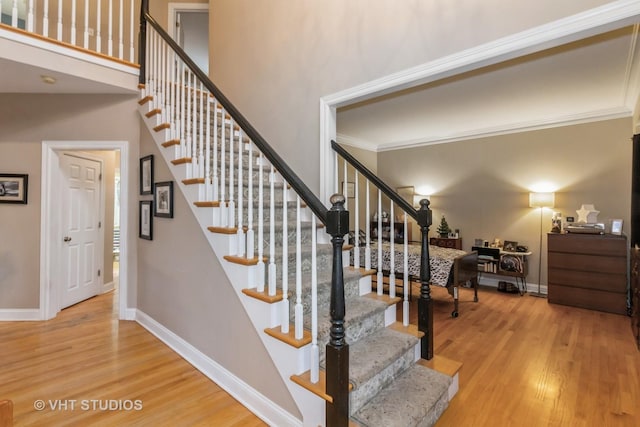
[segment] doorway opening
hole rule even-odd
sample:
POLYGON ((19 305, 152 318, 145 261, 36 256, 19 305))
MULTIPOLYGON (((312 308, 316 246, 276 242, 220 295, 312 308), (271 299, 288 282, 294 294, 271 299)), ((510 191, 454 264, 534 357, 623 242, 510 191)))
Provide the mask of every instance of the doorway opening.
POLYGON ((113 159, 104 174, 113 200, 108 203, 111 209, 102 209, 100 224, 103 242, 99 250, 102 256, 101 269, 97 269, 101 285, 100 294, 117 288, 118 314, 120 319, 129 320, 134 318, 135 310, 128 308, 127 300, 128 291, 127 270, 127 241, 129 234, 127 181, 129 182, 129 149, 127 141, 44 141, 42 152, 41 241, 40 318, 44 320, 53 318, 63 307, 64 280, 62 276, 64 269, 61 264, 65 258, 62 250, 65 243, 66 232, 63 228, 63 220, 60 211, 62 201, 59 196, 61 185, 65 182, 61 172, 60 157, 63 153, 88 153, 113 159), (118 246, 116 259, 115 232, 116 224, 118 228, 118 246), (114 268, 113 272, 105 277, 104 273, 110 272, 114 268), (125 183, 116 187, 119 182, 125 183))
POLYGON ((178 44, 194 61, 197 66, 207 75, 209 74, 209 3, 169 3, 169 23, 170 35, 178 44))

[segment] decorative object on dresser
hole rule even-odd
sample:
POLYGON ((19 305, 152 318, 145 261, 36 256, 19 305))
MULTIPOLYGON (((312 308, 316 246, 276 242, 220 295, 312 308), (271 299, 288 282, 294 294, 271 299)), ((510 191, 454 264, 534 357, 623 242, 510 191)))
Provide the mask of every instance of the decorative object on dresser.
POLYGON ((578 214, 578 222, 588 223, 589 224, 593 224, 597 222, 597 215, 600 213, 595 208, 594 204, 583 204, 580 209, 575 212, 578 214))
POLYGON ((639 350, 640 350, 640 248, 630 248, 630 256, 631 264, 630 268, 631 280, 631 302, 630 311, 633 335, 639 350))
POLYGON ((553 208, 555 205, 555 193, 551 192, 531 192, 529 195, 529 206, 532 207, 540 208, 540 220, 539 243, 538 254, 539 252, 538 275, 538 287, 537 292, 533 292, 529 294, 538 297, 546 297, 546 295, 541 293, 541 280, 542 236, 543 208, 553 208))
POLYGON ((589 234, 561 234, 549 233, 548 238, 548 302, 620 314, 627 314, 627 245, 625 236, 589 234))
POLYGON ((429 243, 431 245, 446 248, 450 248, 455 249, 462 250, 462 240, 460 237, 456 238, 431 237, 429 243))

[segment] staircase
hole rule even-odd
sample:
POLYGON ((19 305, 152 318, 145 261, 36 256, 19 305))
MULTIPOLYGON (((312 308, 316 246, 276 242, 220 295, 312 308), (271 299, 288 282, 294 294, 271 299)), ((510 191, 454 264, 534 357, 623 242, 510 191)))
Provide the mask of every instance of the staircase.
MULTIPOLYGON (((201 200, 208 193, 202 180, 194 178, 192 158, 176 157, 180 144, 163 121, 162 109, 155 108, 152 96, 143 96, 140 102, 140 111, 147 126, 191 206, 213 248, 237 290, 243 294, 243 303, 257 330, 262 334, 281 373, 304 414, 303 425, 323 425, 322 412, 323 406, 305 411, 305 406, 318 405, 318 401, 309 397, 314 393, 326 399, 325 393, 309 380, 310 373, 299 373, 310 368, 306 362, 300 363, 300 358, 316 345, 321 376, 325 366, 325 346, 329 340, 332 248, 328 243, 315 243, 315 263, 312 256, 315 241, 323 239, 326 234, 322 225, 309 220, 310 213, 259 153, 249 149, 250 143, 237 128, 232 133, 222 127, 232 125, 221 109, 211 110, 209 122, 218 124, 212 131, 226 147, 224 159, 219 150, 214 175, 222 176, 237 164, 244 165, 253 164, 252 171, 246 166, 238 176, 236 170, 228 176, 237 178, 232 187, 242 182, 242 190, 237 191, 238 222, 249 225, 250 205, 252 224, 259 229, 261 204, 263 230, 275 229, 273 234, 264 234, 262 248, 257 233, 253 233, 253 242, 246 242, 257 254, 263 250, 264 269, 258 257, 238 256, 238 227, 231 227, 221 219, 233 214, 223 212, 227 207, 214 200, 201 200), (296 300, 298 292, 284 284, 281 274, 275 275, 275 293, 269 295, 268 289, 259 290, 259 282, 270 283, 268 269, 271 264, 288 268, 287 284, 296 283, 298 274, 303 278, 299 304, 296 300), (295 305, 301 306, 304 331, 302 339, 295 339, 295 305), (317 310, 317 340, 312 344, 311 334, 312 310, 317 310), (313 308, 310 276, 316 274, 317 286, 317 305, 313 308), (291 326, 283 329, 279 313, 286 309, 291 326), (250 189, 250 183, 263 183, 262 191, 250 189), (283 352, 280 347, 283 343, 290 348, 283 352), (264 183, 270 184, 265 192, 264 183), (312 414, 308 420, 305 412, 312 414)), ((433 425, 448 404, 453 378, 416 362, 419 358, 419 333, 416 328, 407 328, 395 322, 395 304, 401 300, 371 293, 371 271, 346 267, 344 271, 346 341, 350 346, 349 381, 352 387, 349 402, 351 420, 363 426, 392 426, 433 425)), ((194 120, 200 120, 201 113, 197 112, 194 120)), ((349 259, 346 247, 343 258, 349 259)))
POLYGON ((346 407, 352 423, 363 426, 427 426, 435 423, 457 390, 457 367, 447 374, 432 369, 439 359, 432 359, 428 367, 420 358, 420 331, 396 322, 396 305, 401 299, 371 293, 371 271, 342 265, 348 263, 350 247, 342 245, 345 223, 344 196, 332 196, 333 208, 329 211, 243 117, 146 12, 143 3, 143 15, 151 28, 140 27, 149 53, 141 63, 141 85, 140 114, 200 225, 254 326, 302 414, 302 420, 282 419, 277 425, 346 425, 346 407), (339 394, 347 391, 347 384, 331 397, 327 392, 335 375, 324 374, 338 369, 328 364, 330 347, 333 360, 337 349, 348 363, 349 402, 340 400, 339 394), (342 311, 341 280, 344 284, 344 329, 341 322, 342 311), (332 244, 328 238, 328 230, 332 233, 332 244))

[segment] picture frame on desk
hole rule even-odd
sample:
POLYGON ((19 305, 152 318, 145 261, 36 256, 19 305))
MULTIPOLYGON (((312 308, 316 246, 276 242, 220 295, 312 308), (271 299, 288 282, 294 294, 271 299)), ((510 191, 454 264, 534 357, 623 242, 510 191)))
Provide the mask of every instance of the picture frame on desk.
POLYGON ((503 246, 503 250, 507 252, 516 252, 517 250, 518 242, 512 241, 506 241, 506 239, 503 246))

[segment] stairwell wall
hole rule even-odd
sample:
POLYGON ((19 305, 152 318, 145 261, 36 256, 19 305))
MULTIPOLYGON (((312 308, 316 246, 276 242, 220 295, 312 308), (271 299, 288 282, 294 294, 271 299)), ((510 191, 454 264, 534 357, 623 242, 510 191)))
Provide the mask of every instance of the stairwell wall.
MULTIPOLYGON (((153 218, 153 241, 137 239, 138 263, 138 309, 142 311, 186 341, 285 410, 297 417, 301 416, 291 396, 219 262, 206 239, 207 230, 202 230, 176 183, 174 183, 174 218, 153 218)), ((145 126, 141 123, 140 156, 154 154, 154 182, 173 181, 171 172, 145 126)), ((137 196, 141 200, 150 200, 152 196, 137 196)))

